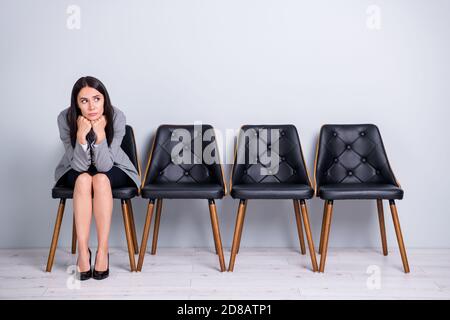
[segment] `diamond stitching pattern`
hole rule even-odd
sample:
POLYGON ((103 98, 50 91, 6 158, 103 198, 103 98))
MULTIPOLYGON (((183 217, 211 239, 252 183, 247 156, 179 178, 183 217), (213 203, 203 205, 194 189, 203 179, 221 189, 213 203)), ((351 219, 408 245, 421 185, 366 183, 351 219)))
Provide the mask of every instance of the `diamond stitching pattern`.
MULTIPOLYGON (((310 185, 308 180, 301 153, 301 147, 298 141, 298 135, 294 126, 290 125, 283 125, 281 126, 244 126, 241 131, 246 132, 251 129, 256 131, 256 135, 243 134, 238 137, 238 151, 235 159, 245 160, 245 164, 239 163, 235 163, 235 169, 233 175, 233 184, 277 183, 296 183, 310 185), (267 147, 261 154, 262 156, 267 155, 272 155, 273 150, 268 148, 277 141, 272 141, 270 129, 279 129, 280 134, 278 139, 279 153, 279 161, 277 174, 269 175, 261 175, 261 168, 270 166, 262 163, 257 150, 251 150, 250 145, 251 139, 260 138, 267 147), (267 140, 259 135, 259 129, 268 129, 267 140), (250 163, 250 159, 256 160, 256 163, 250 163)), ((256 146, 258 144, 256 139, 256 146)))
POLYGON ((386 183, 395 184, 395 180, 390 170, 378 130, 374 125, 327 125, 322 128, 319 156, 316 175, 319 185, 342 183, 386 183))
MULTIPOLYGON (((219 163, 207 164, 203 161, 200 163, 194 163, 194 159, 200 162, 200 158, 195 154, 194 145, 194 125, 168 127, 167 124, 159 128, 155 138, 156 139, 152 157, 152 163, 147 178, 146 184, 150 183, 163 184, 167 183, 190 184, 215 183, 222 185, 222 179, 220 165, 219 163), (183 146, 183 152, 189 152, 191 164, 187 164, 183 163, 179 164, 174 163, 171 158, 171 149, 180 141, 172 141, 171 139, 176 129, 186 129, 191 133, 190 149, 186 150, 183 146)), ((204 124, 202 127, 203 132, 213 127, 204 124)), ((206 145, 202 140, 202 147, 200 152, 203 152, 206 145)), ((208 143, 215 143, 215 136, 208 143)), ((186 142, 185 147, 189 146, 186 142)))

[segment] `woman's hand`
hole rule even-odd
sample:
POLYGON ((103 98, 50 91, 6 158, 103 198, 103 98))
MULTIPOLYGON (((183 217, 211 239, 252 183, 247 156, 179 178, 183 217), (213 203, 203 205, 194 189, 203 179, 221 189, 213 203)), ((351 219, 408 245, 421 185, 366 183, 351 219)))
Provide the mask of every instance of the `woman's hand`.
POLYGON ((87 143, 86 138, 87 134, 88 134, 92 127, 92 125, 90 121, 84 117, 80 115, 77 119, 77 141, 81 144, 85 144, 87 143))
POLYGON ((91 120, 92 127, 95 133, 97 138, 96 140, 96 144, 99 144, 106 138, 105 129, 107 122, 107 121, 104 115, 102 115, 99 119, 92 121, 91 120))

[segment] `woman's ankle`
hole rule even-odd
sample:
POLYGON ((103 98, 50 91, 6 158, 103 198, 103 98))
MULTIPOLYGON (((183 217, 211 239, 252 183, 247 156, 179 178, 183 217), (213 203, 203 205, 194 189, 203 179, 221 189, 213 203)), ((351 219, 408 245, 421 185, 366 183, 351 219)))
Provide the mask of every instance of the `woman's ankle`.
POLYGON ((104 255, 108 254, 109 250, 109 247, 106 245, 107 246, 103 245, 101 247, 100 245, 97 249, 97 253, 104 255))
POLYGON ((87 246, 78 246, 78 251, 79 255, 80 255, 87 256, 85 255, 89 256, 89 247, 87 246))

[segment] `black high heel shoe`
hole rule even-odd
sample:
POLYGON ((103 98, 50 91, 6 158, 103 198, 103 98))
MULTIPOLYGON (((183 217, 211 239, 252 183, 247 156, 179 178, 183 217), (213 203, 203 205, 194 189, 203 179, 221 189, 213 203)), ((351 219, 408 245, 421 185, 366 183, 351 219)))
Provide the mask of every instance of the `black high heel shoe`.
MULTIPOLYGON (((93 273, 93 278, 97 280, 102 280, 108 277, 109 275, 109 251, 108 254, 108 266, 106 270, 104 271, 99 271, 95 270, 96 259, 95 261, 93 273)), ((98 251, 96 253, 96 258, 97 260, 97 255, 98 251)))
MULTIPOLYGON (((84 281, 90 279, 92 276, 91 256, 91 251, 88 247, 89 253, 89 267, 90 267, 88 271, 83 272, 79 272, 79 279, 80 281, 84 281)), ((77 262, 77 268, 78 266, 78 260, 77 262)))

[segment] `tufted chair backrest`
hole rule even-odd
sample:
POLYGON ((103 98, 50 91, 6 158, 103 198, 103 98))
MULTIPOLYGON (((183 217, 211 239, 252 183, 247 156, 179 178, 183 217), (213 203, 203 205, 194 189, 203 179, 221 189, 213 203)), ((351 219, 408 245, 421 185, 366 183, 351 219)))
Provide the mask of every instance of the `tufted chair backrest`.
POLYGON ((232 176, 231 185, 243 184, 266 183, 282 183, 303 184, 310 185, 309 179, 302 152, 299 138, 297 130, 294 125, 244 125, 239 132, 232 176), (278 169, 274 171, 271 164, 266 159, 262 161, 261 157, 268 156, 270 157, 275 151, 274 143, 278 143, 278 169), (278 137, 272 134, 273 130, 278 131, 278 137), (257 142, 261 142, 265 146, 261 149, 257 142))
POLYGON ((204 124, 196 128, 192 125, 162 125, 158 127, 152 149, 144 180, 144 185, 149 184, 179 183, 180 184, 200 184, 215 183, 225 187, 223 180, 223 175, 220 163, 215 134, 212 125, 204 124), (178 163, 173 153, 175 149, 177 154, 188 155, 189 161, 183 161, 186 163, 178 163), (193 143, 197 136, 199 143, 193 143), (186 140, 186 136, 191 138, 186 140), (209 155, 213 158, 205 157, 209 155))
POLYGON ((353 125, 325 125, 321 128, 318 145, 316 160, 315 173, 316 185, 319 186, 328 184, 349 183, 377 183, 398 185, 389 164, 380 133, 376 125, 370 124, 357 124, 353 125))

